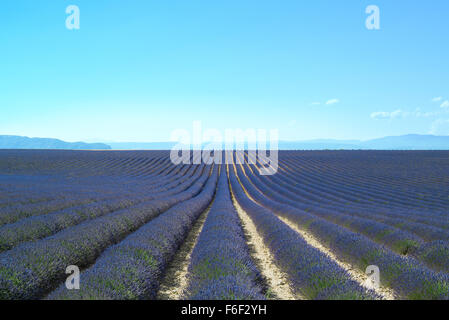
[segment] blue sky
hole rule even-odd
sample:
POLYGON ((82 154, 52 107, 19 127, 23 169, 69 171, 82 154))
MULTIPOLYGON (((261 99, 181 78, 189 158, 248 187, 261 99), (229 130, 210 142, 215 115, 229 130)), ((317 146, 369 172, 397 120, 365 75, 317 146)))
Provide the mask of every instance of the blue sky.
POLYGON ((222 1, 190 0, 177 1, 59 0, 2 0, 0 4, 0 134, 8 134, 58 138, 70 141, 167 141, 172 131, 178 128, 191 129, 193 120, 201 120, 204 128, 247 128, 278 129, 282 140, 297 140, 321 138, 348 139, 363 139, 411 133, 449 135, 449 53, 449 2, 445 0, 384 1, 336 0, 295 1, 235 0, 222 1), (66 7, 72 3, 80 8, 80 30, 69 30, 65 28, 66 7), (365 8, 372 3, 380 8, 380 30, 367 30, 365 8))

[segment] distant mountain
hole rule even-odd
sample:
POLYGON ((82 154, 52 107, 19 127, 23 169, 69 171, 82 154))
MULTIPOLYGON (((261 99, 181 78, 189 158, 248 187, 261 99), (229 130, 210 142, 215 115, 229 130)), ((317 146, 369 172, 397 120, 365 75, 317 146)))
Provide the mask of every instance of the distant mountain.
POLYGON ((46 138, 33 138, 18 136, 0 135, 0 149, 56 149, 79 150, 108 150, 112 148, 110 146, 102 143, 91 143, 77 142, 71 143, 56 139, 46 138))
MULTIPOLYGON (((400 136, 390 136, 366 141, 354 140, 342 140, 324 139, 297 141, 280 141, 278 146, 280 150, 449 150, 449 136, 420 135, 412 134, 400 136)), ((173 142, 135 142, 93 143, 77 142, 71 143, 62 141, 57 139, 41 138, 31 138, 25 137, 0 135, 0 149, 58 149, 83 150, 170 150, 177 144, 173 142)))
POLYGON ((361 143, 362 147, 368 149, 381 149, 404 150, 449 150, 449 136, 420 135, 414 134, 408 134, 410 135, 397 136, 393 136, 387 137, 366 141, 361 143))
MULTIPOLYGON (((449 136, 419 135, 411 134, 400 136, 390 136, 366 141, 356 140, 345 140, 323 139, 296 141, 280 141, 278 146, 280 150, 449 150, 449 136)), ((108 143, 114 150, 170 150, 177 143, 169 142, 147 143, 125 142, 120 143, 108 143)))
POLYGON ((410 135, 394 136, 390 136, 366 141, 350 140, 315 140, 291 142, 279 142, 279 149, 290 150, 324 150, 328 149, 333 150, 449 150, 449 136, 420 135, 414 134, 408 134, 410 135))

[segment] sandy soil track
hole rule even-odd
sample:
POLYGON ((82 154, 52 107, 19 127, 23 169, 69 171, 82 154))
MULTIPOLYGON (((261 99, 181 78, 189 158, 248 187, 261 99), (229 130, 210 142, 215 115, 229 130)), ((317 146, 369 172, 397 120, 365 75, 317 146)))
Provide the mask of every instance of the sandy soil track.
POLYGON ((182 295, 188 284, 188 278, 187 278, 191 255, 194 249, 202 230, 213 202, 213 199, 209 206, 200 216, 196 222, 195 222, 186 239, 178 250, 167 268, 159 289, 157 297, 158 300, 178 300, 182 299, 182 295))
POLYGON ((256 226, 248 215, 239 205, 234 196, 232 196, 233 202, 242 223, 242 226, 253 258, 260 271, 265 279, 268 291, 267 298, 271 299, 290 300, 302 300, 303 298, 295 295, 289 285, 289 282, 285 274, 276 266, 275 261, 269 249, 265 244, 262 238, 257 231, 256 226))

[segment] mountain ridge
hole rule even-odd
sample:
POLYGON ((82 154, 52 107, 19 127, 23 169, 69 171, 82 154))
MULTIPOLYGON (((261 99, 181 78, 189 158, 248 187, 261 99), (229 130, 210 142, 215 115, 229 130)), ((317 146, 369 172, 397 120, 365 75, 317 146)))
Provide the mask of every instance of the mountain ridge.
POLYGON ((110 150, 111 148, 109 145, 102 143, 69 142, 66 142, 58 139, 48 138, 32 138, 24 136, 4 135, 0 135, 0 149, 41 149, 64 150, 110 150))
MULTIPOLYGON (((282 150, 449 150, 449 136, 422 135, 416 134, 406 134, 408 135, 390 136, 362 141, 362 140, 315 139, 311 140, 285 141, 279 141, 279 149, 282 150)), ((58 139, 48 138, 32 138, 20 136, 6 135, 0 135, 0 149, 47 149, 70 150, 170 150, 178 143, 172 142, 122 142, 100 143, 72 142, 66 142, 58 139)))
MULTIPOLYGON (((363 140, 348 140, 326 139, 320 139, 291 141, 279 140, 279 149, 282 150, 449 150, 449 136, 422 135, 416 134, 409 134, 398 136, 390 136, 362 141, 363 140)), ((120 142, 118 143, 108 143, 115 150, 140 150, 145 149, 149 150, 160 149, 170 149, 178 143, 172 142, 153 142, 149 143, 139 142, 120 142)), ((204 142, 203 146, 208 144, 204 142)))

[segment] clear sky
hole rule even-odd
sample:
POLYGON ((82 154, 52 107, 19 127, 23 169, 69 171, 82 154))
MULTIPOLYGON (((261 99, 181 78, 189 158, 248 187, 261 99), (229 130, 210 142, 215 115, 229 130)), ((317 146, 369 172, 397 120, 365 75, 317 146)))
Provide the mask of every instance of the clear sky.
POLYGON ((411 133, 449 135, 449 1, 445 0, 312 0, 234 0, 220 1, 202 0, 162 1, 140 0, 1 0, 0 5, 0 134, 58 138, 70 141, 168 141, 172 131, 179 128, 190 129, 194 120, 200 120, 205 128, 249 128, 278 129, 282 140, 297 140, 321 138, 348 139, 363 139, 411 133), (65 25, 67 5, 76 4, 80 10, 80 30, 68 30, 65 25), (365 26, 367 5, 377 5, 380 10, 380 30, 368 30, 365 26))

